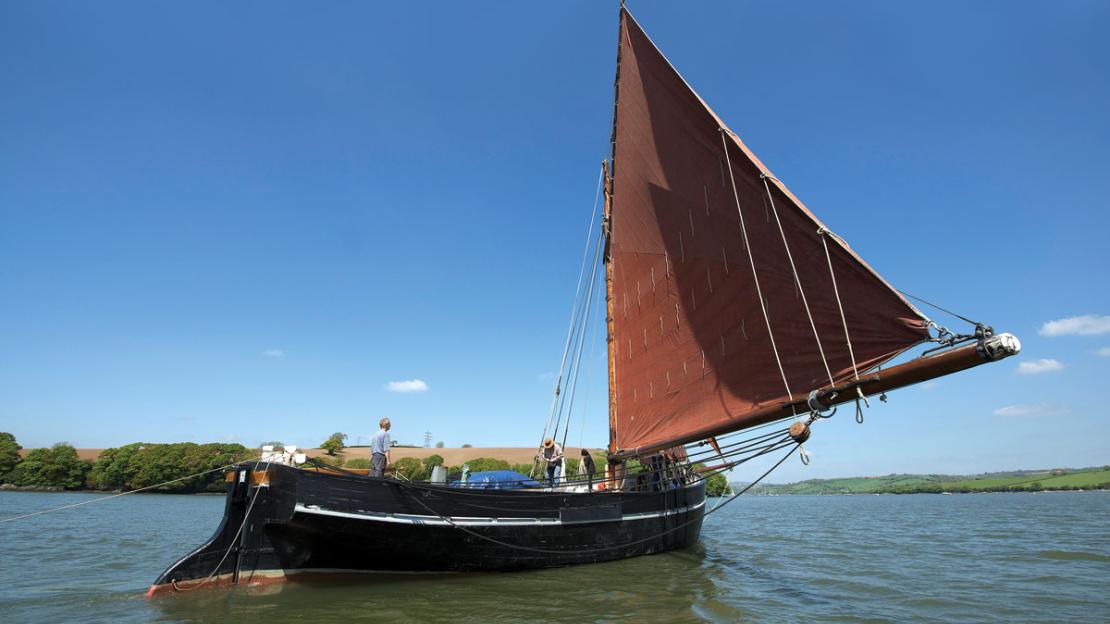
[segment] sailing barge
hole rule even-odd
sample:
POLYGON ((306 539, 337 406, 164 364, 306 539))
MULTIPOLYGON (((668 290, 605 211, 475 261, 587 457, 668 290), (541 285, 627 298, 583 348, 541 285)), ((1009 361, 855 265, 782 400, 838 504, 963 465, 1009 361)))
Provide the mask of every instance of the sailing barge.
MULTIPOLYGON (((611 161, 603 165, 604 206, 594 256, 603 265, 608 353, 610 436, 603 489, 578 484, 494 490, 447 483, 409 482, 272 460, 246 463, 229 472, 225 517, 210 540, 169 567, 154 583, 147 595, 221 585, 266 583, 298 574, 515 570, 605 561, 684 548, 697 543, 705 510, 705 476, 770 453, 795 451, 810 435, 810 426, 842 404, 854 404, 859 417, 870 396, 1008 357, 1021 349, 1017 339, 980 324, 960 335, 933 323, 859 257, 777 179, 687 84, 623 6, 620 12, 611 161), (929 345, 920 356, 890 366, 889 361, 920 345, 929 345), (714 465, 694 469, 695 460, 714 465)), ((584 333, 571 332, 546 434, 560 432, 563 380, 577 379, 573 349, 581 349, 584 333)), ((582 311, 589 312, 595 279, 589 278, 582 311)))

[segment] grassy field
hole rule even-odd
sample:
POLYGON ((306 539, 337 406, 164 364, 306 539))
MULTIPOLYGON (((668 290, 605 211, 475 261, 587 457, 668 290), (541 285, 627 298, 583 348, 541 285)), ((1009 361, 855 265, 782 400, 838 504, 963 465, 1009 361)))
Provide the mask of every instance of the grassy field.
POLYGON ((1095 488, 1100 485, 1110 484, 1110 469, 1097 469, 1069 472, 1062 474, 1052 474, 1051 470, 1040 474, 1027 474, 1015 476, 989 479, 974 479, 958 481, 947 485, 954 488, 961 487, 975 489, 985 489, 1002 488, 1040 484, 1041 489, 1078 489, 1095 488))
POLYGON ((860 477, 804 481, 785 485, 770 485, 760 489, 761 494, 849 494, 916 493, 1066 490, 1083 489, 1110 489, 1110 466, 1079 469, 1061 469, 988 474, 977 476, 900 474, 875 477, 860 477))

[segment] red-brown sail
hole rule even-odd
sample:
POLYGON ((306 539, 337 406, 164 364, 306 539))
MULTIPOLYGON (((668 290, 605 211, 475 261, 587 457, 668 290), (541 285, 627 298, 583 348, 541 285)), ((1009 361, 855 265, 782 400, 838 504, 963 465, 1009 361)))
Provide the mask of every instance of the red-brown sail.
POLYGON ((627 12, 622 10, 608 270, 612 281, 612 364, 615 369, 613 436, 617 449, 661 446, 690 432, 724 424, 734 431, 746 427, 745 416, 768 406, 802 398, 812 390, 853 378, 928 338, 926 320, 800 203, 725 126, 666 60, 627 12))

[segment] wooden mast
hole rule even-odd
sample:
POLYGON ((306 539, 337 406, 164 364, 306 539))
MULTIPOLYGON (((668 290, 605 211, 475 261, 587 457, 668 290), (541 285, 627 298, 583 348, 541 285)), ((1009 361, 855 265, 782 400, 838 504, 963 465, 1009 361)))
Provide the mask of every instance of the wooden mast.
POLYGON ((605 237, 605 242, 603 258, 605 269, 606 299, 606 313, 609 415, 609 443, 610 467, 616 462, 612 455, 617 451, 616 424, 616 357, 615 326, 613 308, 613 272, 611 250, 612 233, 613 179, 616 163, 617 114, 620 83, 621 57, 621 40, 624 35, 623 28, 624 0, 622 0, 618 16, 618 30, 614 90, 613 114, 611 138, 611 160, 603 163, 604 205, 602 232, 605 237))
POLYGON ((616 344, 614 338, 613 281, 611 262, 609 229, 611 224, 612 192, 612 179, 610 175, 608 160, 603 165, 603 188, 604 198, 603 221, 603 233, 605 237, 604 255, 606 298, 606 319, 607 341, 609 421, 609 441, 608 450, 611 455, 617 451, 616 434, 616 375, 615 371, 616 357, 616 344))

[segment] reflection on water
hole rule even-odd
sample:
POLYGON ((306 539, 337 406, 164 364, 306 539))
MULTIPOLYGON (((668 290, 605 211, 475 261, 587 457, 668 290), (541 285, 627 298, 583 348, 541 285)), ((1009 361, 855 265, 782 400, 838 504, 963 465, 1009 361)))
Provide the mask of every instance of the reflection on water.
POLYGON ((315 579, 241 591, 199 592, 193 595, 173 596, 151 601, 162 620, 178 622, 199 621, 214 618, 245 621, 281 613, 282 617, 320 621, 377 621, 386 620, 467 621, 467 615, 483 621, 514 622, 537 619, 552 622, 618 622, 630 618, 649 620, 667 616, 683 621, 697 620, 701 609, 733 612, 716 598, 716 585, 708 580, 708 569, 700 565, 705 555, 694 550, 673 556, 650 557, 571 568, 509 573, 469 573, 428 575, 366 574, 328 581, 315 579))
MULTIPOLYGON (((214 531, 223 508, 222 497, 138 495, 0 526, 6 556, 0 559, 0 610, 4 622, 81 621, 149 622, 338 621, 562 622, 685 621, 930 621, 1007 620, 1029 622, 1102 622, 1110 619, 1110 600, 1105 589, 1110 567, 1110 492, 933 496, 743 498, 707 519, 701 545, 686 551, 587 566, 514 573, 413 575, 365 574, 324 581, 310 579, 262 588, 221 589, 147 599, 142 594, 159 572, 214 531)), ((11 515, 88 499, 92 494, 0 493, 0 515, 11 515)))

